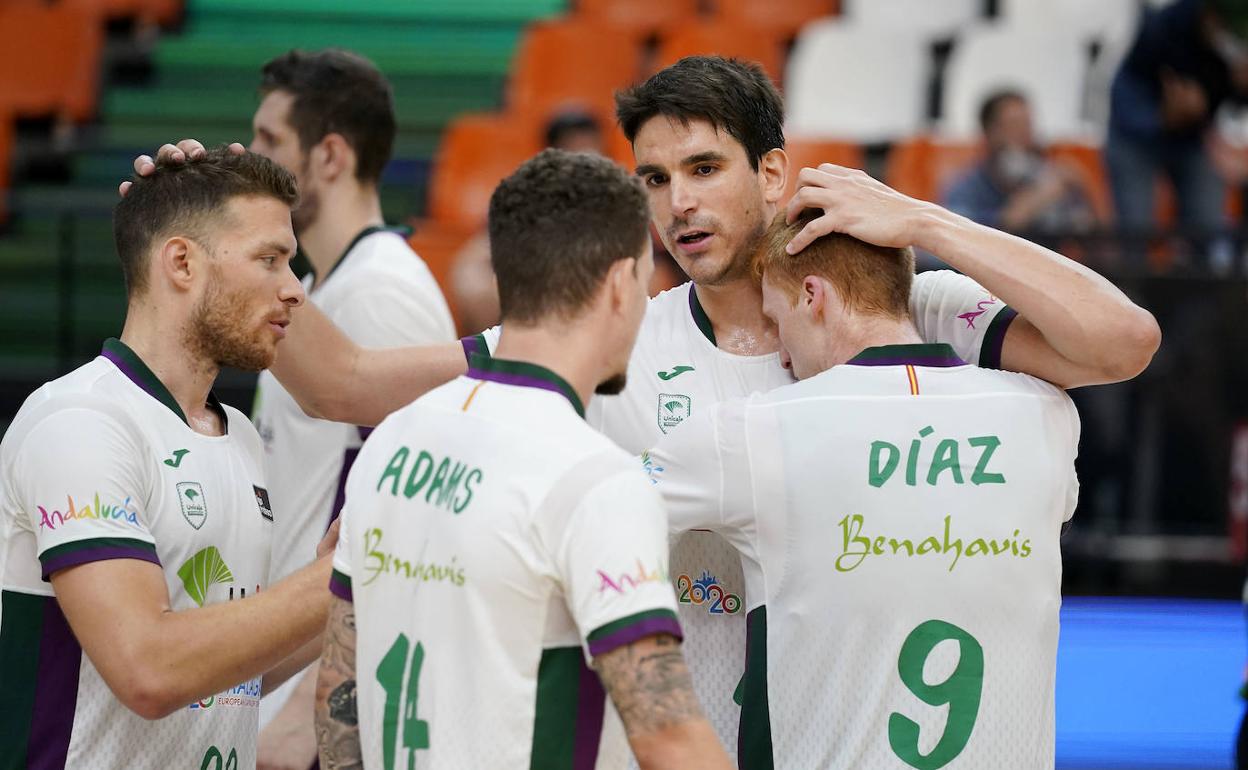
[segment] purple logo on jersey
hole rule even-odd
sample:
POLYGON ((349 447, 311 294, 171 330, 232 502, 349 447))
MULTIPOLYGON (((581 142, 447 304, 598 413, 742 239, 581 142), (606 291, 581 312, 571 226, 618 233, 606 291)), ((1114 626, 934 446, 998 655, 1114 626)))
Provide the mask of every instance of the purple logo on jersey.
POLYGON ((988 298, 977 303, 976 310, 960 314, 956 317, 967 322, 967 328, 971 329, 975 329, 975 321, 986 312, 986 309, 998 303, 997 298, 990 296, 988 298))

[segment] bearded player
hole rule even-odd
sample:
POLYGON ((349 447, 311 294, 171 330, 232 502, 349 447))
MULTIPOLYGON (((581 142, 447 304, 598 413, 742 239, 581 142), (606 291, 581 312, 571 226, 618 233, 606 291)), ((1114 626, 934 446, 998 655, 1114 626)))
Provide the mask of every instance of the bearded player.
POLYGON ((215 150, 188 164, 164 165, 136 183, 114 213, 114 230, 129 301, 121 339, 109 339, 95 360, 37 390, 23 405, 0 445, 0 578, 0 663, 5 671, 0 696, 0 768, 82 768, 255 767, 259 696, 316 658, 314 640, 326 623, 330 539, 322 558, 273 586, 268 583, 274 508, 266 487, 260 438, 243 414, 219 403, 210 390, 222 365, 257 371, 269 365, 304 292, 288 266, 295 249, 290 213, 297 200, 294 179, 263 157, 215 150))

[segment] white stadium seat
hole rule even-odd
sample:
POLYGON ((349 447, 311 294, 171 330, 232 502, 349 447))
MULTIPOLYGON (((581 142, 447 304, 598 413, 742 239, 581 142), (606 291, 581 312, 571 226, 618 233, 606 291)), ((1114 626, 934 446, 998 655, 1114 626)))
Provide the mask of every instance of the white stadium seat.
POLYGON ((800 136, 871 143, 896 139, 924 129, 929 59, 929 41, 920 33, 880 27, 867 27, 839 20, 825 20, 808 25, 799 36, 789 58, 786 73, 786 130, 800 136))
POLYGON ((999 12, 998 23, 1040 32, 1054 31, 1076 36, 1086 41, 1109 41, 1129 37, 1134 29, 1140 13, 1140 0, 998 0, 999 12))
POLYGON ((1088 48, 1084 42, 1069 34, 1050 31, 1046 33, 1004 25, 984 26, 969 30, 958 38, 945 73, 940 132, 949 138, 966 139, 979 135, 978 114, 983 99, 994 91, 1009 87, 1021 91, 1030 100, 1037 133, 1048 141, 1086 136, 1087 126, 1082 113, 1083 89, 1088 67, 1088 48))
POLYGON ((845 19, 860 26, 879 27, 902 31, 910 31, 930 37, 950 36, 966 25, 981 18, 984 4, 982 0, 842 0, 842 15, 845 19))

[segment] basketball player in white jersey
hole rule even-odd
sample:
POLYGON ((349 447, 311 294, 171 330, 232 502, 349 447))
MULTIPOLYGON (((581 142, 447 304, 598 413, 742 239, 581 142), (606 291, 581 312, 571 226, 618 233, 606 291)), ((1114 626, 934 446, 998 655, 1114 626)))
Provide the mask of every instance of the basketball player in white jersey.
POLYGON ((129 301, 122 338, 105 341, 101 356, 30 395, 0 443, 0 663, 3 685, 0 689, 0 768, 254 768, 260 695, 312 660, 326 619, 330 540, 323 558, 274 585, 268 581, 274 503, 266 487, 260 437, 242 414, 217 402, 210 390, 221 365, 258 371, 268 365, 304 292, 287 264, 296 247, 289 214, 298 197, 292 175, 262 157, 216 150, 187 165, 164 166, 136 185, 115 210, 114 229, 129 301))
MULTIPOLYGON (((367 60, 351 52, 333 49, 313 52, 291 51, 270 61, 262 68, 261 102, 254 116, 251 150, 274 160, 296 176, 302 202, 292 218, 300 250, 313 267, 302 283, 309 299, 357 344, 379 348, 453 341, 456 337, 448 308, 430 271, 400 233, 384 226, 377 185, 390 156, 396 130, 391 88, 382 74, 367 60)), ((344 481, 368 429, 308 417, 268 371, 260 374, 252 418, 263 439, 270 492, 280 505, 274 522, 273 579, 280 579, 311 562, 316 544, 341 508, 344 481)), ((310 717, 315 673, 302 674, 262 700, 259 770, 282 768, 305 770, 315 761, 316 747, 310 717)))
POLYGON ((475 356, 468 372, 390 416, 371 434, 350 474, 332 586, 335 596, 317 687, 317 725, 324 766, 385 768, 625 768, 631 748, 644 768, 729 768, 729 761, 699 709, 677 642, 681 635, 667 573, 666 519, 657 495, 630 455, 586 424, 584 407, 596 394, 621 390, 653 270, 646 197, 635 180, 608 160, 588 154, 546 150, 501 183, 490 200, 489 230, 505 328, 495 356, 475 356))
MULTIPOLYGON (((979 226, 946 211, 925 210, 859 172, 826 166, 818 173, 845 182, 846 195, 868 193, 891 202, 892 222, 852 223, 838 216, 835 196, 821 226, 831 231, 792 256, 784 248, 819 213, 815 209, 793 225, 778 216, 755 260, 766 313, 777 322, 784 362, 802 382, 708 408, 652 450, 647 467, 666 500, 673 531, 704 527, 723 535, 743 557, 747 582, 749 639, 740 734, 740 765, 749 768, 869 767, 876 768, 1052 768, 1054 763, 1054 680, 1061 579, 1060 532, 1074 511, 1078 487, 1074 469, 1080 422, 1066 393, 1033 377, 968 366, 949 346, 924 344, 907 311, 914 257, 909 247, 875 247, 841 232, 858 232, 894 246, 919 240, 922 228, 957 227, 975 240, 979 226)), ((695 575, 678 575, 696 604, 722 603, 722 595, 695 575)))
MULTIPOLYGON (((748 261, 768 222, 779 209, 789 167, 783 148, 782 101, 759 67, 716 57, 691 57, 669 67, 618 99, 619 114, 650 197, 652 222, 692 282, 651 299, 630 367, 630 384, 620 396, 595 400, 586 417, 625 449, 642 453, 701 408, 792 382, 792 376, 779 365, 779 343, 773 323, 762 313, 760 290, 748 275, 748 261)), ((910 311, 925 341, 950 343, 964 361, 1030 373, 1066 388, 1133 378, 1148 364, 1159 343, 1156 321, 1102 277, 1032 243, 998 251, 1000 233, 989 232, 972 241, 957 229, 931 230, 913 245, 931 252, 970 278, 944 272, 916 277, 910 311)), ((307 410, 326 418, 360 424, 375 423, 416 396, 467 370, 465 353, 454 346, 370 352, 352 344, 311 307, 303 309, 272 370, 307 410)), ((707 607, 680 603, 694 681, 707 714, 731 750, 740 711, 735 701, 744 658, 745 622, 739 563, 733 551, 713 534, 691 533, 679 544, 673 568, 711 576, 730 601, 712 616, 707 607), (691 554, 696 539, 709 546, 691 554)), ((866 195, 847 204, 861 221, 882 216, 879 200, 866 195)), ((159 157, 185 157, 201 150, 195 141, 162 146, 159 157)), ((488 352, 497 330, 463 341, 467 352, 488 352)), ((134 166, 141 173, 151 159, 139 157, 134 166)))

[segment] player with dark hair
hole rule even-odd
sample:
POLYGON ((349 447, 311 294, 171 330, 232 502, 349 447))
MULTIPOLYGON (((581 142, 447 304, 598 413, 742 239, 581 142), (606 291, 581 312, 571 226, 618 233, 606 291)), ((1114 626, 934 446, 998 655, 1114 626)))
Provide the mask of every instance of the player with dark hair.
POLYGON ((371 434, 351 472, 332 584, 334 596, 317 688, 317 726, 324 767, 444 767, 621 768, 632 750, 643 768, 728 768, 728 760, 699 708, 680 649, 675 597, 667 578, 666 516, 655 492, 630 456, 584 422, 592 394, 619 392, 646 305, 652 262, 646 198, 637 182, 607 158, 547 149, 502 182, 491 197, 489 222, 504 328, 494 356, 473 356, 468 372, 391 415, 371 434))
MULTIPOLYGON (((390 84, 369 60, 346 50, 331 49, 287 52, 264 64, 250 149, 279 163, 297 177, 302 203, 292 216, 300 248, 313 270, 303 281, 308 298, 356 343, 374 348, 454 341, 456 332, 446 303, 427 265, 414 253, 403 234, 384 225, 378 185, 393 146, 396 124, 390 84)), ((273 541, 273 577, 278 580, 310 562, 316 543, 341 508, 343 484, 368 429, 308 417, 269 371, 260 375, 252 417, 263 439, 270 487, 280 504, 273 541)), ((260 770, 305 769, 315 761, 315 739, 309 718, 315 674, 295 678, 282 689, 265 698, 261 710, 260 770)))
POLYGON ((188 163, 162 164, 147 178, 137 178, 114 214, 114 229, 129 301, 122 337, 108 340, 97 359, 42 387, 27 399, 0 445, 0 572, 4 586, 0 617, 0 709, 7 723, 0 735, 0 768, 122 767, 161 770, 173 767, 254 766, 259 696, 313 659, 326 617, 331 536, 316 563, 273 585, 268 580, 274 506, 266 488, 260 438, 241 412, 220 404, 210 391, 221 366, 257 370, 269 365, 304 292, 287 265, 296 248, 290 213, 298 198, 293 176, 261 156, 233 154, 222 147, 188 163))

